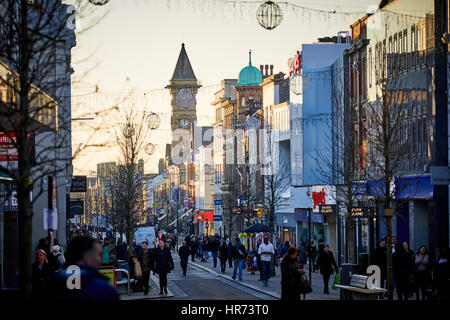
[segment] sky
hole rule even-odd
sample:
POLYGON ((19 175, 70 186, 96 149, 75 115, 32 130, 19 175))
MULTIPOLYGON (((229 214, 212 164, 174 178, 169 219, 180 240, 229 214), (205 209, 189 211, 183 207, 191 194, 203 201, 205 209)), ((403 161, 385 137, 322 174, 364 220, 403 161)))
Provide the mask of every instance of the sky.
MULTIPOLYGON (((220 80, 237 78, 240 70, 248 64, 248 53, 251 49, 253 66, 264 64, 274 64, 274 73, 288 71, 288 59, 294 56, 303 43, 313 43, 320 37, 336 35, 340 31, 350 31, 349 26, 364 15, 369 6, 378 4, 379 0, 341 0, 337 1, 287 0, 291 5, 280 4, 283 14, 281 25, 270 31, 261 27, 256 20, 256 11, 263 1, 223 0, 112 0, 103 7, 89 6, 88 15, 100 16, 108 12, 91 30, 84 30, 89 24, 90 18, 78 17, 77 36, 77 46, 72 51, 72 61, 74 69, 72 95, 72 118, 82 117, 93 111, 104 111, 116 104, 123 110, 134 106, 141 110, 158 113, 162 121, 160 128, 150 133, 149 142, 155 145, 156 151, 152 155, 143 154, 146 172, 156 172, 158 160, 164 156, 165 144, 170 138, 170 94, 164 87, 169 83, 183 42, 196 76, 203 86, 197 95, 197 116, 199 124, 210 125, 214 119, 214 107, 210 104, 214 99, 214 93, 220 89, 220 80), (333 15, 326 12, 337 11, 333 15)), ((73 152, 82 143, 81 152, 74 160, 74 174, 92 174, 99 162, 116 161, 119 154, 113 146, 114 130, 120 122, 120 112, 102 112, 90 121, 73 121, 73 152), (93 147, 89 145, 108 141, 108 146, 93 147)))

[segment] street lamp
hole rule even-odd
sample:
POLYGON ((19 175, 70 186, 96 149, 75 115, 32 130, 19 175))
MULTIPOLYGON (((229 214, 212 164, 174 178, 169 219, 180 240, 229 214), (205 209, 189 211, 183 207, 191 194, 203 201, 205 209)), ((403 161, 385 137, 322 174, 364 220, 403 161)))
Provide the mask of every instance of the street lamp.
POLYGON ((72 179, 70 175, 66 180, 65 190, 66 192, 66 243, 68 243, 70 239, 70 222, 68 218, 69 217, 70 209, 70 199, 71 181, 72 179))
MULTIPOLYGON (((308 207, 308 243, 310 246, 311 234, 311 207, 308 207)), ((312 264, 313 266, 312 261, 313 258, 310 254, 310 258, 309 271, 309 280, 311 286, 312 284, 312 264)), ((307 195, 309 197, 311 196, 311 192, 308 186, 307 195)))

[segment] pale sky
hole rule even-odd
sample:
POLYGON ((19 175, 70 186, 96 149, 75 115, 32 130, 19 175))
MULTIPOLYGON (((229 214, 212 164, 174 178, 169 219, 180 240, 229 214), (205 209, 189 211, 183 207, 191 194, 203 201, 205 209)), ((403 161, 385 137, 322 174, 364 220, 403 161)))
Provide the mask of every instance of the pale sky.
MULTIPOLYGON (((282 72, 287 73, 288 67, 287 62, 301 47, 301 43, 313 43, 320 37, 336 35, 338 31, 349 31, 349 25, 363 16, 368 6, 378 4, 379 0, 343 0, 337 1, 287 0, 293 4, 309 8, 340 12, 357 12, 353 14, 330 14, 279 4, 283 11, 283 20, 280 26, 270 31, 264 29, 256 22, 256 11, 260 3, 235 4, 220 0, 111 0, 105 7, 91 7, 100 13, 109 9, 108 15, 93 29, 77 36, 77 47, 72 51, 76 82, 73 86, 73 117, 84 116, 88 111, 105 110, 132 90, 133 94, 122 107, 129 107, 133 104, 148 111, 160 112, 163 122, 159 130, 152 132, 149 142, 155 144, 157 152, 145 158, 147 172, 156 171, 158 159, 164 156, 165 144, 170 136, 169 129, 170 97, 168 91, 164 89, 172 75, 183 41, 196 76, 203 86, 197 96, 197 116, 200 123, 208 125, 214 121, 214 108, 210 105, 222 79, 237 78, 240 70, 248 64, 248 50, 252 50, 253 65, 257 67, 261 64, 273 64, 275 73, 282 72), (94 95, 85 95, 94 91, 97 85, 100 93, 94 95), (89 63, 81 62, 89 55, 89 63), (89 69, 88 75, 84 76, 85 69, 89 69)), ((73 123, 73 151, 82 141, 86 144, 98 142, 100 138, 112 142, 115 124, 120 120, 116 114, 106 117, 96 117, 95 121, 73 123), (94 133, 92 127, 103 129, 94 133)), ((96 163, 117 160, 117 154, 113 149, 104 147, 100 149, 87 148, 74 160, 75 174, 88 174, 90 169, 96 171, 96 163)), ((81 26, 78 31, 83 31, 83 19, 80 19, 81 26)))

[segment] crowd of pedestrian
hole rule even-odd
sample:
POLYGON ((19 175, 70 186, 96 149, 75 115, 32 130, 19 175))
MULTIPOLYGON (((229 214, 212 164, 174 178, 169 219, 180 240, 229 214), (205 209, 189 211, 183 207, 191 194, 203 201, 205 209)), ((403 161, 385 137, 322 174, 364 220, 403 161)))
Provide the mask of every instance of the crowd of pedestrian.
MULTIPOLYGON (((420 246, 416 254, 411 250, 407 242, 399 243, 393 236, 392 251, 393 281, 396 293, 399 300, 407 300, 415 295, 416 300, 433 300, 431 299, 445 300, 449 300, 450 280, 450 276, 449 249, 444 242, 434 251, 430 252, 425 245, 420 246)), ((383 288, 387 288, 388 271, 387 266, 387 239, 384 238, 379 241, 379 246, 374 250, 373 262, 380 267, 381 275, 381 284, 383 288)), ((380 298, 384 299, 387 295, 381 295, 380 298)))
MULTIPOLYGON (((275 268, 280 260, 282 300, 299 300, 302 294, 309 293, 304 267, 309 261, 312 272, 320 272, 323 278, 323 294, 329 294, 329 281, 332 275, 339 272, 334 256, 329 247, 323 240, 318 240, 318 248, 313 240, 307 245, 304 241, 297 248, 287 241, 276 246, 272 243, 269 235, 258 241, 253 251, 248 251, 239 238, 200 235, 186 236, 180 247, 176 249, 178 240, 173 236, 163 236, 150 243, 144 241, 138 245, 134 239, 131 248, 121 238, 114 244, 108 238, 96 239, 83 235, 72 238, 65 254, 55 238, 51 246, 49 236, 40 240, 36 252, 36 260, 32 267, 32 277, 31 281, 34 297, 42 298, 105 299, 118 299, 118 295, 107 279, 97 269, 101 266, 110 266, 123 267, 118 263, 126 261, 133 283, 133 291, 147 295, 149 291, 150 273, 158 274, 159 280, 160 294, 167 294, 167 275, 175 268, 171 251, 177 249, 183 276, 187 275, 188 261, 208 262, 211 257, 214 269, 220 266, 220 272, 225 273, 227 266, 232 272, 232 279, 243 281, 243 269, 258 271, 264 286, 268 286, 268 280, 275 275, 275 268), (81 272, 81 282, 84 289, 75 294, 67 291, 67 285, 63 284, 70 274, 66 269, 70 265, 79 265, 81 272), (61 295, 55 296, 54 290, 60 290, 61 295)), ((430 251, 424 244, 414 253, 407 242, 399 243, 393 238, 392 258, 393 280, 395 292, 399 300, 408 300, 414 296, 418 300, 432 299, 449 300, 450 279, 449 249, 443 242, 436 250, 430 251)), ((382 238, 371 259, 372 263, 381 267, 381 286, 387 289, 387 240, 382 238)), ((379 295, 383 300, 387 295, 379 295)))

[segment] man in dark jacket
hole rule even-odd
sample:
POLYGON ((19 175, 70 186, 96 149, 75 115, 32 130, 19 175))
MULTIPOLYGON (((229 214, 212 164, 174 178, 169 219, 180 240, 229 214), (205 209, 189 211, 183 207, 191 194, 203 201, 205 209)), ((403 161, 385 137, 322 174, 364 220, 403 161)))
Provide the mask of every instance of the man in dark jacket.
POLYGON ((224 273, 225 273, 226 265, 226 263, 229 257, 229 250, 228 248, 225 240, 223 240, 221 245, 219 248, 219 257, 221 268, 221 272, 224 273))
POLYGON ((318 260, 318 267, 323 277, 324 287, 324 292, 325 294, 329 294, 329 287, 328 285, 331 274, 333 274, 333 268, 337 274, 338 272, 338 268, 333 254, 329 249, 329 245, 325 244, 322 251, 319 255, 318 260))
POLYGON ((160 294, 163 294, 163 290, 166 295, 168 293, 167 288, 167 274, 171 272, 174 268, 174 265, 170 249, 168 247, 165 242, 161 239, 159 242, 157 247, 154 252, 155 256, 154 263, 155 263, 154 272, 158 273, 160 282, 160 294))
POLYGON ((118 261, 119 260, 127 260, 128 258, 127 246, 126 245, 120 238, 115 248, 116 252, 118 261))
POLYGON ((139 253, 137 257, 141 267, 142 273, 142 281, 144 288, 144 295, 147 295, 149 291, 149 285, 150 273, 153 269, 154 259, 154 255, 153 251, 149 248, 148 247, 148 243, 147 241, 143 241, 141 247, 142 245, 142 249, 139 253))
POLYGON ((194 235, 193 237, 189 242, 189 246, 192 262, 195 262, 196 248, 196 239, 194 235))
POLYGON ((234 264, 233 277, 232 275, 233 280, 235 280, 237 271, 238 271, 238 277, 241 282, 243 280, 242 275, 243 265, 245 261, 246 257, 246 251, 245 247, 240 241, 239 237, 235 237, 235 243, 232 249, 232 256, 234 264))
POLYGON ((228 246, 227 244, 228 250, 228 258, 229 268, 232 268, 233 266, 233 261, 232 254, 233 244, 231 238, 228 238, 228 246))
POLYGON ((190 251, 186 243, 187 242, 183 242, 181 247, 180 247, 178 252, 181 262, 180 260, 181 267, 183 271, 183 276, 186 276, 188 260, 190 253, 190 251))
POLYGON ((220 243, 218 239, 218 235, 215 235, 215 237, 212 237, 209 241, 209 250, 211 253, 213 260, 214 268, 216 268, 217 264, 218 248, 219 250, 220 243))
POLYGON ((308 260, 309 258, 310 265, 309 267, 313 269, 313 272, 317 271, 316 270, 316 265, 315 261, 317 254, 317 249, 313 239, 312 240, 311 238, 310 243, 307 248, 308 260))
POLYGON ((306 243, 304 242, 302 242, 299 247, 298 249, 299 253, 299 256, 298 256, 300 264, 305 265, 307 264, 306 246, 306 243))
POLYGON ((108 279, 97 271, 97 267, 101 265, 102 255, 102 247, 99 241, 87 236, 80 236, 73 239, 69 244, 66 252, 67 262, 69 266, 68 269, 63 269, 50 275, 44 284, 39 297, 50 301, 61 300, 119 300, 120 298, 112 285, 110 285, 108 279))

